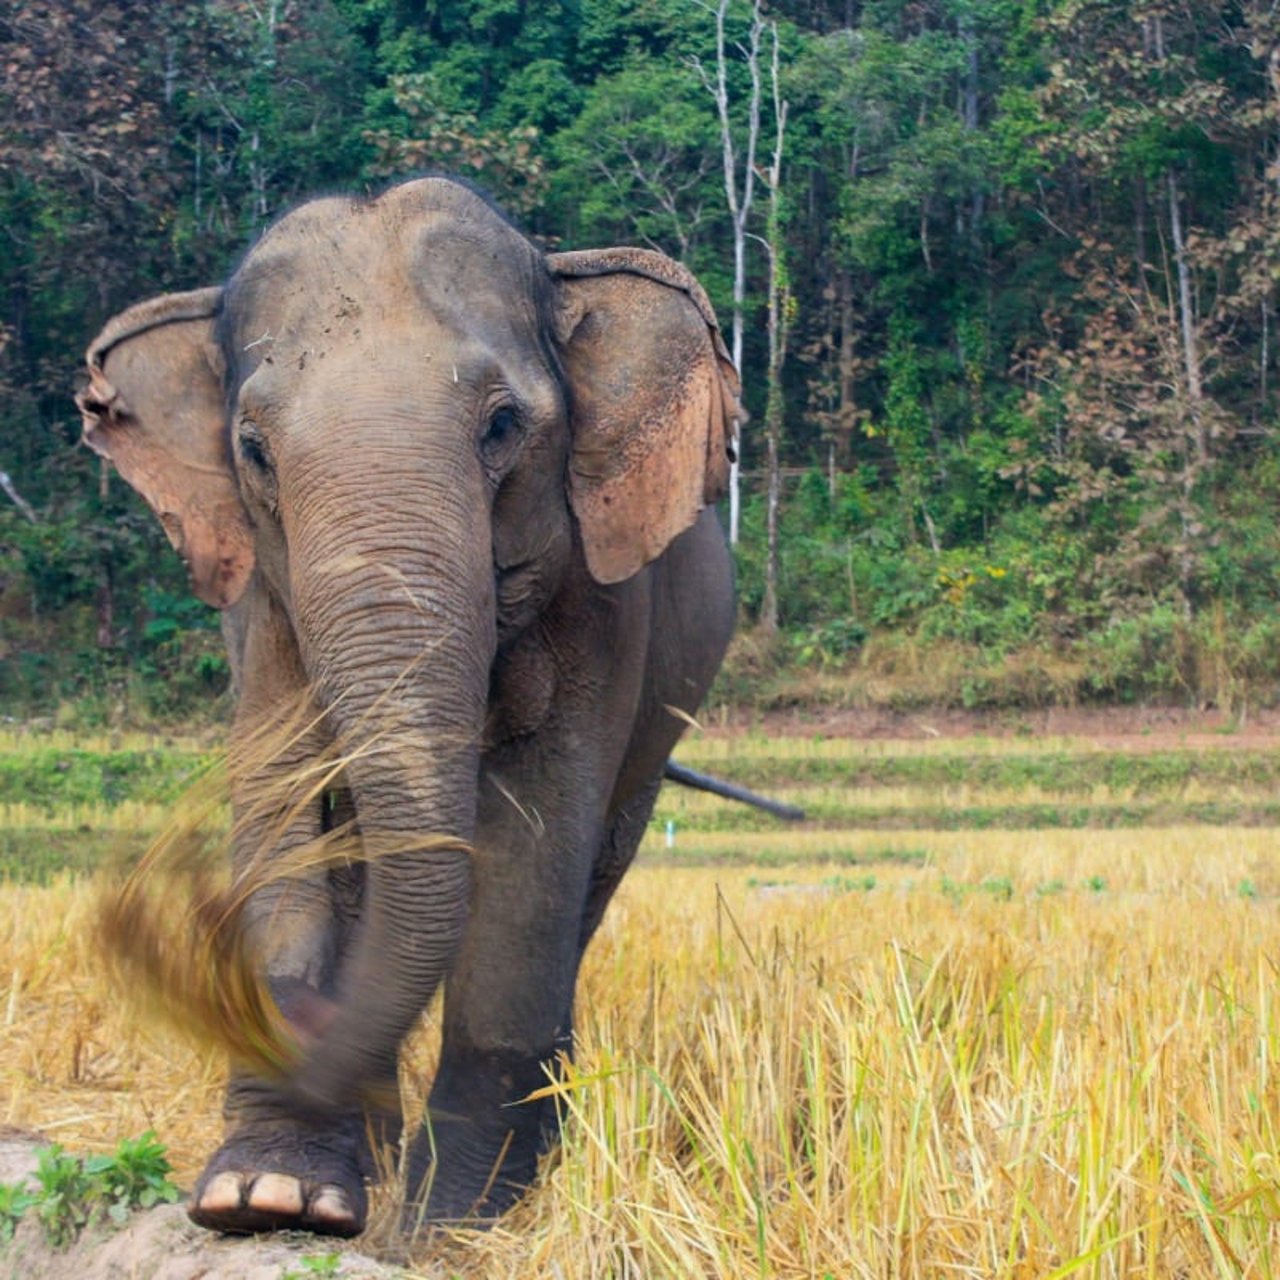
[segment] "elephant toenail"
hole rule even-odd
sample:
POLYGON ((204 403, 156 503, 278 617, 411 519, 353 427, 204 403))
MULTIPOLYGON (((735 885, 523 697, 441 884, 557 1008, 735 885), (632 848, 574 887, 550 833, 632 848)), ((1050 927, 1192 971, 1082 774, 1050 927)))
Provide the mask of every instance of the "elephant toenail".
POLYGON ((256 1210, 280 1215, 299 1216, 304 1208, 301 1187, 296 1178, 278 1173, 263 1173, 255 1180, 249 1193, 249 1206, 256 1210))
POLYGON ((309 1216, 313 1221, 336 1225, 353 1224, 355 1219, 346 1193, 341 1188, 329 1186, 321 1188, 312 1201, 309 1216))
POLYGON ((241 1209, 242 1186, 240 1177, 236 1173, 222 1172, 211 1179, 200 1198, 198 1207, 202 1211, 212 1213, 224 1213, 241 1209))

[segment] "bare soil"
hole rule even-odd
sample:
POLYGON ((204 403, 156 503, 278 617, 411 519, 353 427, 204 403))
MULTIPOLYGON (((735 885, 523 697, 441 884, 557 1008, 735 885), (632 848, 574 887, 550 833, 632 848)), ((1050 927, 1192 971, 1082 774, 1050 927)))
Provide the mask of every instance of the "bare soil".
POLYGON ((898 711, 882 708, 800 708, 769 712, 731 711, 723 719, 711 717, 701 722, 707 736, 729 738, 749 730, 766 735, 895 740, 954 739, 969 737, 1006 738, 1085 738, 1101 750, 1150 752, 1159 750, 1232 749, 1266 750, 1280 747, 1280 708, 1266 708, 1236 717, 1214 708, 1200 709, 1163 706, 1109 706, 980 711, 949 709, 898 711))

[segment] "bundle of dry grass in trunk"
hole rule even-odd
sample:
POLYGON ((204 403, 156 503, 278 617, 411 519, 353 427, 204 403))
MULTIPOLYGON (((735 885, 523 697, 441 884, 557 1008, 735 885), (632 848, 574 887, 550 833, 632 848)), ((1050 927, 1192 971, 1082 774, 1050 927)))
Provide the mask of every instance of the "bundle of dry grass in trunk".
POLYGON ((187 790, 172 822, 118 887, 105 893, 99 915, 100 936, 119 988, 147 1016, 158 1017, 199 1043, 222 1049, 240 1066, 259 1076, 284 1078, 298 1068, 306 1038, 282 1013, 268 989, 263 963, 251 941, 244 915, 252 895, 271 884, 390 855, 460 847, 457 837, 425 834, 408 837, 372 837, 351 820, 282 854, 276 852, 284 835, 307 806, 320 806, 341 785, 344 766, 355 756, 377 750, 394 750, 396 726, 383 710, 381 727, 353 745, 331 742, 308 702, 280 721, 238 742, 229 769, 241 777, 272 779, 227 830, 228 768, 213 767, 187 790), (227 849, 243 831, 252 831, 259 853, 233 878, 227 849))

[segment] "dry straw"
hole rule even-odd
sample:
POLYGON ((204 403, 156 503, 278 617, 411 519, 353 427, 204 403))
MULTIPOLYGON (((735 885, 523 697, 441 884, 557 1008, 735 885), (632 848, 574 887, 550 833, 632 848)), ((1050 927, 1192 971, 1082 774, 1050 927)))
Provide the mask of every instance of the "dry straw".
MULTIPOLYGON (((739 859, 718 868, 638 867, 623 885, 585 962, 577 1005, 577 1060, 554 1090, 569 1123, 533 1194, 489 1232, 431 1244, 417 1256, 424 1275, 503 1277, 852 1277, 1155 1280, 1242 1277, 1280 1280, 1280 998, 1280 883, 1273 831, 1198 827, 1139 830, 790 833, 794 852, 819 857, 834 841, 872 867, 749 867, 742 858, 765 833, 689 832, 739 859)), ((99 884, 64 879, 46 887, 10 886, 0 925, 0 1091, 7 1123, 38 1126, 71 1147, 110 1150, 121 1134, 155 1126, 187 1178, 219 1140, 222 1055, 132 1022, 101 978, 100 953, 86 926, 99 884)), ((237 982, 210 978, 222 964, 253 974, 250 958, 192 942, 193 918, 231 931, 247 885, 220 871, 223 780, 211 775, 185 811, 170 837, 187 869, 172 885, 162 870, 144 875, 145 923, 172 929, 164 949, 138 943, 143 972, 180 969, 169 995, 185 1021, 192 987, 232 1007, 189 1020, 228 1018, 241 1043, 281 1033, 269 1004, 251 1033, 237 982), (193 900, 217 902, 200 917, 193 900)), ((295 769, 290 798, 245 808, 268 834, 335 784, 338 754, 295 769)), ((418 1108, 435 1060, 437 1027, 425 1025, 405 1046, 406 1109, 418 1108)), ((287 856, 313 868, 332 865, 347 834, 287 856)), ((398 1222, 394 1187, 377 1197, 377 1224, 398 1222)), ((304 716, 276 747, 301 746, 304 716)))
POLYGON ((351 761, 380 753, 396 754, 401 739, 387 697, 356 728, 348 745, 329 737, 324 721, 304 698, 278 721, 242 738, 225 767, 213 766, 193 784, 173 818, 118 888, 104 891, 98 933, 121 990, 145 1015, 162 1019, 198 1044, 224 1051, 240 1067, 267 1078, 287 1077, 300 1066, 306 1040, 279 1009, 264 978, 264 959, 254 941, 271 929, 251 928, 246 915, 253 897, 274 888, 275 910, 287 908, 290 884, 300 884, 322 873, 387 857, 469 847, 451 835, 362 833, 353 817, 299 843, 289 838, 305 814, 326 811, 351 761), (225 827, 229 772, 241 781, 231 833, 225 827), (229 871, 228 846, 253 852, 229 871), (384 722, 375 732, 359 731, 376 717, 384 722))

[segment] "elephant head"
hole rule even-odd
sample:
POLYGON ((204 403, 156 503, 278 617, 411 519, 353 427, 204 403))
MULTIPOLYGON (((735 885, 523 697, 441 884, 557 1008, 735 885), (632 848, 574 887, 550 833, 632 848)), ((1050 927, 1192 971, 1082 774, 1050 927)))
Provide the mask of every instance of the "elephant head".
POLYGON ((225 286, 153 299, 116 316, 88 349, 89 385, 79 398, 86 439, 151 505, 189 569, 196 594, 215 607, 264 601, 283 620, 302 671, 333 734, 372 738, 346 769, 363 839, 450 835, 457 846, 394 853, 371 862, 360 930, 338 980, 336 1001, 293 1083, 299 1094, 326 1107, 345 1101, 384 1070, 448 967, 466 920, 480 750, 495 656, 538 617, 566 574, 585 570, 602 590, 635 574, 687 527, 724 486, 737 406, 735 377, 703 292, 685 269, 656 252, 624 250, 543 255, 472 190, 440 178, 399 184, 374 199, 323 199, 300 206, 263 235, 225 286), (371 733, 392 716, 395 732, 371 733))

